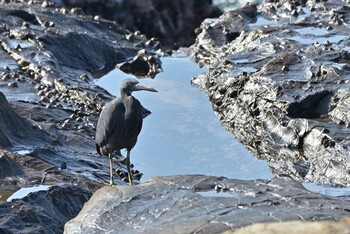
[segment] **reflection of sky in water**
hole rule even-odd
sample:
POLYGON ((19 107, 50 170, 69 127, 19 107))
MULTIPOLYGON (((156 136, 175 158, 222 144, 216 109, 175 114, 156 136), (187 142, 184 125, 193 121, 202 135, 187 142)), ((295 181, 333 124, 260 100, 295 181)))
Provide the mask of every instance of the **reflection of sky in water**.
MULTIPOLYGON (((251 156, 243 146, 234 139, 232 135, 223 128, 212 110, 211 105, 206 95, 190 84, 190 79, 207 70, 199 69, 196 64, 192 62, 187 58, 163 58, 163 72, 154 79, 140 79, 140 83, 151 86, 157 89, 159 93, 141 92, 134 92, 134 96, 139 99, 144 106, 153 112, 145 119, 143 128, 138 141, 131 154, 132 163, 144 174, 144 179, 159 175, 190 174, 196 173, 245 179, 264 178, 270 178, 270 172, 266 163, 251 156)), ((96 82, 113 94, 119 96, 119 86, 121 80, 132 75, 128 75, 118 70, 115 70, 96 82)))
POLYGON ((270 27, 277 26, 279 22, 275 20, 264 18, 263 16, 259 16, 255 19, 257 19, 255 23, 250 24, 253 28, 257 27, 256 28, 264 26, 268 26, 270 27))
POLYGON ((307 189, 314 192, 326 195, 333 196, 344 196, 349 197, 350 195, 350 188, 348 187, 333 187, 319 184, 311 183, 303 183, 303 186, 307 189))
POLYGON ((340 35, 333 35, 335 36, 325 37, 308 37, 294 36, 289 38, 289 39, 300 42, 301 43, 306 44, 310 44, 318 42, 318 43, 322 44, 327 42, 328 41, 331 43, 337 43, 341 41, 342 40, 346 39, 346 36, 340 35))
POLYGON ((325 28, 311 27, 305 27, 303 28, 295 29, 293 30, 299 33, 299 34, 310 35, 321 36, 327 34, 328 32, 325 28))
POLYGON ((328 35, 327 36, 328 32, 327 30, 323 28, 311 27, 303 27, 305 28, 294 29, 294 31, 298 32, 299 35, 289 37, 289 39, 297 41, 304 44, 310 44, 315 43, 317 42, 322 44, 328 41, 332 43, 336 43, 347 38, 346 36, 342 35, 328 35))
POLYGON ((207 197, 228 197, 232 198, 237 196, 236 193, 235 193, 231 191, 224 191, 226 192, 221 191, 209 190, 211 191, 198 192, 196 192, 202 196, 207 197))
POLYGON ((261 4, 262 2, 262 0, 213 0, 213 4, 219 7, 221 10, 226 11, 237 9, 237 8, 242 7, 248 4, 261 4))
POLYGON ((14 199, 20 199, 26 196, 30 193, 32 192, 36 192, 40 191, 47 190, 51 187, 47 185, 37 185, 39 186, 28 187, 24 187, 20 189, 11 195, 7 200, 8 203, 14 199))

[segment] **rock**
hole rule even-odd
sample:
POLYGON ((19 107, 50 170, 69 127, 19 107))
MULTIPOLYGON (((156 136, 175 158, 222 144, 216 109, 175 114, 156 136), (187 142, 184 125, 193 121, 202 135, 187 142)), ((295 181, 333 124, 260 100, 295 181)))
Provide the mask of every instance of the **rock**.
POLYGON ((28 121, 17 114, 9 104, 4 94, 0 90, 0 146, 6 148, 15 145, 22 145, 43 144, 48 143, 47 139, 48 135, 43 131, 42 131, 36 127, 32 126, 28 121))
POLYGON ((347 78, 349 74, 348 63, 348 50, 346 39, 349 26, 341 22, 350 17, 347 5, 341 1, 319 1, 315 3, 311 1, 266 1, 260 6, 250 5, 225 13, 218 19, 203 23, 195 43, 191 48, 192 54, 200 65, 209 67, 208 75, 202 75, 192 81, 208 93, 209 98, 218 117, 225 127, 235 135, 244 145, 261 159, 266 159, 275 174, 287 174, 300 181, 315 181, 323 183, 350 185, 349 136, 349 83, 347 78), (296 11, 305 13, 296 15, 296 11))
MULTIPOLYGON (((98 115, 104 104, 114 98, 111 94, 95 85, 94 79, 125 63, 131 63, 136 56, 139 60, 147 61, 147 66, 142 67, 145 74, 155 74, 161 70, 161 63, 157 54, 143 46, 147 41, 143 35, 134 35, 132 42, 125 38, 129 32, 114 22, 102 19, 94 19, 83 14, 68 13, 54 8, 50 2, 44 4, 39 1, 28 2, 20 1, 0 5, 0 35, 2 48, 0 55, 2 60, 1 77, 8 77, 0 80, 0 121, 0 145, 8 150, 15 146, 17 150, 24 148, 31 150, 30 156, 48 163, 57 168, 64 162, 68 165, 68 169, 78 174, 82 173, 94 180, 104 180, 108 178, 108 163, 106 158, 96 156, 94 148, 94 133, 98 115), (21 78, 22 85, 15 89, 3 88, 12 82, 12 78, 21 78), (45 22, 53 22, 50 27, 45 27, 45 22), (81 79, 82 74, 90 79, 81 79), (44 9, 41 4, 45 5, 44 9)), ((115 168, 124 169, 124 165, 116 162, 115 168)), ((140 72, 130 68, 128 72, 135 72, 140 76, 140 72)), ((145 110, 145 115, 151 113, 145 110)))
MULTIPOLYGON (((69 67, 93 73, 101 72, 101 68, 107 71, 113 69, 118 62, 128 60, 129 58, 120 53, 118 54, 114 53, 114 48, 110 45, 98 38, 93 37, 90 35, 72 32, 68 32, 67 35, 54 35, 50 34, 39 37, 39 41, 44 49, 50 51, 60 64, 69 67)), ((124 52, 133 53, 131 49, 124 52)))
MULTIPOLYGON (((3 1, 0 5, 0 38, 2 50, 0 50, 0 184, 0 233, 62 233, 64 223, 75 216, 94 191, 101 186, 96 181, 107 181, 109 177, 109 165, 107 157, 99 157, 95 149, 94 133, 98 115, 104 104, 115 97, 96 85, 94 78, 98 78, 116 67, 130 62, 136 57, 147 62, 148 67, 144 67, 144 72, 154 74, 162 70, 159 55, 145 46, 147 39, 142 34, 134 35, 132 41, 125 39, 129 32, 114 22, 98 18, 94 19, 78 9, 67 11, 54 8, 50 1, 3 1), (42 191, 12 202, 5 202, 11 193, 21 188, 37 185, 58 185, 62 187, 54 187, 48 192, 42 191), (15 89, 13 84, 18 84, 15 89)), ((114 167, 125 172, 125 164, 116 161, 114 167)), ((124 184, 116 174, 116 183, 124 184)), ((151 112, 145 109, 145 116, 151 112)), ((129 72, 135 72, 134 68, 129 72)))
POLYGON ((75 217, 80 210, 83 204, 88 200, 92 193, 80 188, 72 186, 64 187, 55 186, 46 191, 41 191, 30 194, 23 199, 15 200, 6 203, 0 204, 0 233, 62 233, 64 223, 73 217, 75 217))
POLYGON ((333 197, 319 194, 308 191, 299 183, 288 177, 280 177, 265 181, 261 180, 248 181, 197 175, 182 175, 180 176, 157 177, 137 186, 129 187, 125 186, 105 187, 97 191, 87 203, 77 217, 68 222, 65 226, 64 233, 181 233, 217 233, 259 222, 278 222, 290 220, 333 220, 349 216, 349 197, 333 197), (226 192, 217 193, 214 189, 216 185, 222 186, 226 192))
POLYGON ((155 59, 145 51, 139 51, 139 53, 131 60, 127 62, 123 63, 119 66, 119 69, 126 73, 131 73, 136 75, 137 76, 145 76, 154 78, 161 70, 162 72, 161 66, 161 62, 152 61, 155 59))
POLYGON ((194 43, 195 36, 194 31, 205 18, 217 18, 222 12, 212 4, 212 1, 208 0, 201 1, 195 0, 190 1, 186 0, 173 1, 169 0, 157 1, 153 0, 143 1, 132 0, 116 1, 110 0, 101 2, 96 0, 76 1, 70 1, 54 0, 57 6, 70 8, 77 7, 81 8, 84 12, 93 16, 97 15, 109 20, 113 20, 131 31, 139 31, 144 34, 149 38, 159 38, 162 45, 166 47, 175 49, 180 46, 187 47, 194 43))
POLYGON ((0 157, 0 180, 2 180, 9 177, 15 176, 19 176, 23 174, 23 171, 21 167, 16 161, 4 154, 1 154, 0 157))

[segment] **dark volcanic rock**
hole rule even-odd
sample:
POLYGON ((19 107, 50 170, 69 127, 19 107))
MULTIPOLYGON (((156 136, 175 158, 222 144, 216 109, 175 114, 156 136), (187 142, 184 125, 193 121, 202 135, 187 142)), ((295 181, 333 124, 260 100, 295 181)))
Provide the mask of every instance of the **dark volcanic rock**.
POLYGON ((55 186, 46 191, 42 191, 30 194, 23 199, 0 204, 0 233, 47 233, 62 233, 64 224, 70 219, 76 216, 85 202, 90 198, 91 194, 92 193, 77 187, 69 186, 64 188, 55 186))
MULTIPOLYGON (((33 157, 48 163, 57 168, 64 162, 68 170, 84 174, 95 180, 108 178, 107 159, 100 157, 96 157, 94 142, 94 130, 98 115, 103 105, 114 97, 106 91, 94 85, 94 77, 99 77, 117 66, 130 65, 136 60, 148 61, 135 67, 129 67, 128 72, 140 75, 154 75, 161 70, 161 63, 158 55, 145 47, 146 40, 143 35, 138 34, 128 39, 129 32, 113 22, 79 14, 75 11, 68 12, 64 9, 57 9, 47 3, 44 8, 40 2, 11 2, 7 4, 0 4, 0 34, 1 44, 0 57, 2 61, 0 68, 0 103, 1 107, 0 116, 0 145, 5 148, 16 147, 12 150, 20 150, 24 148, 30 151, 29 155, 33 157), (9 83, 17 83, 17 88, 10 87, 9 83), (9 100, 10 106, 6 101, 5 96, 9 100)), ((124 166, 116 162, 116 168, 124 166)))
POLYGON ((10 177, 23 175, 24 174, 22 169, 21 167, 16 161, 4 154, 1 154, 0 157, 0 180, 7 179, 10 177))
MULTIPOLYGON (((100 186, 96 181, 109 179, 108 158, 100 157, 95 151, 94 133, 98 115, 103 105, 115 97, 95 84, 94 79, 123 64, 131 64, 137 59, 147 61, 135 68, 131 67, 127 72, 140 74, 139 68, 142 68, 142 75, 154 75, 161 70, 161 63, 153 48, 149 49, 145 46, 147 41, 142 34, 132 34, 114 22, 87 16, 77 10, 57 9, 49 1, 0 1, 0 39, 1 43, 0 58, 0 233, 62 233, 64 223, 75 216, 94 191, 100 186), (37 192, 17 201, 7 202, 7 198, 14 192, 23 187, 30 187, 41 184, 46 185, 60 185, 53 188, 48 192, 37 192)), ((114 167, 123 173, 125 164, 116 161, 114 167)), ((120 179, 115 181, 120 184, 125 184, 120 179)))
POLYGON ((265 222, 293 220, 332 220, 348 216, 350 207, 349 198, 340 198, 322 195, 310 192, 297 182, 288 177, 281 177, 266 181, 247 181, 197 175, 157 177, 141 185, 132 187, 105 187, 97 191, 87 203, 77 217, 65 224, 65 233, 181 233, 218 233, 235 228, 258 222, 265 222))
MULTIPOLYGON (((42 44, 44 49, 51 51, 60 64, 65 66, 87 71, 92 73, 97 72, 102 68, 108 71, 115 67, 116 64, 131 58, 127 56, 120 56, 126 53, 119 53, 119 59, 116 53, 113 54, 114 48, 100 39, 92 37, 88 35, 71 32, 64 36, 60 35, 45 35, 39 38, 39 40, 42 44)), ((132 51, 128 52, 132 54, 132 51)))
POLYGON ((96 0, 78 1, 67 1, 55 0, 57 6, 71 7, 78 7, 88 14, 100 16, 106 19, 114 20, 128 29, 132 31, 139 31, 144 34, 149 38, 159 38, 163 46, 177 49, 178 46, 189 46, 194 43, 195 37, 194 31, 201 23, 206 18, 217 18, 222 13, 219 9, 213 6, 211 0, 179 0, 175 1, 169 0, 149 0, 145 1, 133 0, 113 1, 115 0, 100 1, 96 0))
POLYGON ((0 90, 0 146, 4 148, 10 147, 16 144, 21 146, 26 145, 41 144, 41 145, 49 143, 47 140, 48 134, 36 127, 31 125, 31 123, 17 114, 12 108, 9 104, 4 94, 0 90))
POLYGON ((260 7, 250 6, 226 13, 217 20, 204 23, 195 43, 192 47, 192 54, 200 64, 209 67, 209 73, 192 81, 206 91, 222 123, 242 142, 260 158, 267 159, 274 172, 287 174, 298 180, 316 181, 326 183, 350 184, 349 132, 349 89, 348 36, 350 15, 346 3, 338 1, 265 1, 260 7))

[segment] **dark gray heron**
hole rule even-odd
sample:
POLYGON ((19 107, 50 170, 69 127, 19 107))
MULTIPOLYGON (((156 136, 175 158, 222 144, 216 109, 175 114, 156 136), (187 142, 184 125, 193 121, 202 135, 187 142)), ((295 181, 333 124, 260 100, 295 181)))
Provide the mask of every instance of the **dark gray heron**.
POLYGON ((130 167, 130 152, 137 142, 137 138, 142 128, 143 118, 146 111, 138 100, 130 94, 134 91, 146 90, 145 91, 157 92, 157 90, 153 88, 141 85, 139 83, 136 79, 129 78, 123 81, 120 88, 120 97, 113 100, 106 105, 102 110, 99 117, 96 129, 95 139, 96 141, 96 149, 99 154, 102 155, 108 156, 110 161, 110 181, 109 185, 114 185, 113 174, 113 152, 120 153, 121 148, 127 150, 126 162, 129 184, 133 185, 130 167))

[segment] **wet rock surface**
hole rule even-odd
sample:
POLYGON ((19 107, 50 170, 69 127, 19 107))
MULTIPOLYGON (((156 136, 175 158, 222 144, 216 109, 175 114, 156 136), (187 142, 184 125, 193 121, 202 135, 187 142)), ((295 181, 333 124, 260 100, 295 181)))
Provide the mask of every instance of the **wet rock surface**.
POLYGON ((200 64, 209 67, 209 73, 192 81, 206 91, 221 122, 248 148, 262 159, 268 160, 271 168, 277 174, 288 174, 297 180, 346 185, 350 185, 349 162, 349 104, 348 100, 349 82, 348 46, 349 14, 349 6, 343 1, 266 1, 260 6, 249 6, 225 13, 217 20, 205 22, 195 44, 191 47, 193 55, 200 64))
POLYGON ((102 179, 106 176, 99 173, 104 170, 103 160, 96 157, 94 147, 94 129, 98 115, 103 105, 114 97, 109 93, 94 84, 94 78, 104 74, 115 67, 133 63, 137 59, 147 61, 135 69, 129 69, 129 73, 144 71, 143 75, 158 73, 161 69, 161 62, 153 50, 141 45, 146 41, 144 35, 134 36, 132 42, 125 38, 128 32, 115 23, 104 20, 99 20, 62 9, 57 9, 49 5, 43 8, 41 1, 35 4, 11 2, 7 4, 2 4, 0 10, 1 46, 0 55, 2 59, 0 70, 1 77, 0 84, 1 125, 0 144, 2 148, 14 150, 28 150, 28 154, 58 168, 64 161, 70 170, 79 173, 85 173, 89 178, 102 179), (44 22, 53 22, 49 28, 44 22), (16 86, 8 85, 16 81, 16 86))
POLYGON ((24 198, 5 203, 0 205, 0 232, 5 234, 10 233, 62 233, 65 222, 77 215, 84 203, 88 200, 92 193, 76 186, 58 187, 54 186, 47 191, 41 191, 30 194, 24 198))
MULTIPOLYGON (((201 22, 207 18, 216 18, 220 16, 222 12, 218 8, 213 5, 211 0, 180 0, 176 1, 166 0, 149 0, 145 1, 131 0, 116 1, 110 0, 101 2, 97 0, 69 1, 55 0, 56 5, 72 8, 80 8, 86 13, 94 16, 116 21, 121 25, 132 31, 139 31, 144 34, 149 38, 159 38, 162 46, 175 49, 180 46, 188 47, 194 43, 195 39, 195 29, 200 26, 201 22)), ((159 49, 160 44, 151 40, 148 43, 159 49)))
MULTIPOLYGON (((76 215, 95 190, 102 186, 97 182, 109 180, 109 161, 95 152, 94 129, 101 109, 106 102, 112 100, 114 96, 94 84, 94 80, 114 68, 129 64, 128 73, 153 76, 161 70, 161 63, 154 49, 146 45, 147 40, 144 35, 131 33, 113 22, 84 15, 82 12, 55 7, 47 1, 3 1, 0 5, 0 162, 0 233, 62 233, 64 223, 76 215), (7 198, 19 188, 47 185, 54 186, 48 191, 37 192, 15 201, 8 201, 7 198), (133 68, 134 61, 145 61, 133 68)), ((114 168, 118 169, 116 184, 126 184, 122 180, 124 174, 125 166, 122 158, 116 158, 114 168)))
POLYGON ((119 186, 115 187, 105 187, 97 191, 87 203, 77 217, 65 224, 65 233, 106 233, 110 232, 137 233, 218 233, 235 228, 258 222, 278 222, 284 220, 333 220, 349 215, 350 202, 348 197, 332 197, 313 193, 307 190, 299 183, 288 177, 280 177, 266 181, 261 180, 251 181, 246 181, 216 177, 196 175, 184 175, 180 176, 156 177, 141 185, 132 187, 119 186))
MULTIPOLYGON (((115 23, 98 17, 87 16, 78 8, 56 8, 49 1, 2 1, 0 8, 0 144, 0 233, 61 233, 65 222, 74 217, 82 206, 100 186, 97 181, 108 181, 108 159, 97 155, 93 138, 98 115, 103 105, 114 96, 94 84, 94 80, 115 67, 134 74, 153 76, 162 69, 159 57, 155 52, 159 49, 157 40, 147 40, 144 35, 127 31, 115 23), (33 193, 21 199, 9 201, 5 200, 17 189, 38 184, 53 185, 50 190, 33 193)), ((191 51, 199 62, 210 67, 209 75, 194 81, 206 89, 220 118, 235 135, 253 151, 269 161, 276 174, 290 174, 294 179, 348 184, 347 83, 347 45, 346 40, 348 10, 341 1, 330 2, 290 3, 286 1, 279 4, 266 2, 260 7, 251 6, 224 14, 218 21, 206 20, 191 51), (304 27, 317 31, 310 35, 303 31, 304 27), (272 23, 267 27, 263 26, 267 22, 272 23), (318 43, 312 42, 322 37, 318 43)), ((331 197, 310 192, 288 177, 280 177, 267 181, 247 181, 205 176, 194 175, 155 178, 144 184, 132 187, 122 186, 99 189, 79 215, 65 226, 65 233, 103 233, 110 231, 133 233, 137 231, 145 233, 178 231, 182 233, 191 232, 215 233, 258 222, 289 220, 333 220, 349 216, 349 197, 331 197)), ((115 163, 117 183, 124 186, 125 168, 122 158, 116 158, 115 163)))

